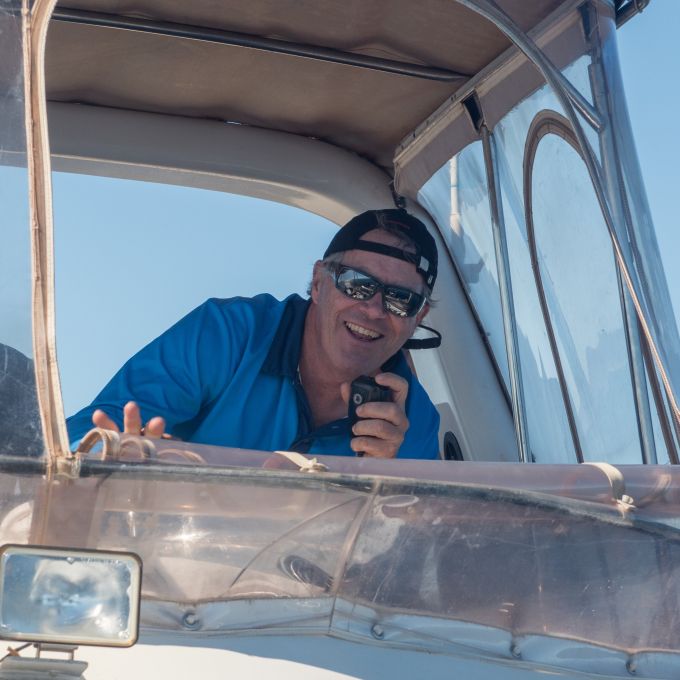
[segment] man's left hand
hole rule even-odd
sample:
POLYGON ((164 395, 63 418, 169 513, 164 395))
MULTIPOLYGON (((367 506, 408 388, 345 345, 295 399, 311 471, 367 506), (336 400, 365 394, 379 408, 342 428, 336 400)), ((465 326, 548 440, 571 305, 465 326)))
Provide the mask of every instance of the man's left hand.
MULTIPOLYGON (((409 426, 409 422, 405 412, 405 405, 408 392, 408 383, 404 378, 392 373, 380 373, 375 376, 375 381, 380 385, 389 388, 392 392, 393 402, 367 402, 358 407, 356 413, 361 419, 353 427, 354 436, 351 440, 350 445, 355 452, 362 452, 367 456, 379 458, 394 458, 399 450, 409 426)), ((349 383, 342 386, 343 396, 347 402, 349 396, 349 383)))

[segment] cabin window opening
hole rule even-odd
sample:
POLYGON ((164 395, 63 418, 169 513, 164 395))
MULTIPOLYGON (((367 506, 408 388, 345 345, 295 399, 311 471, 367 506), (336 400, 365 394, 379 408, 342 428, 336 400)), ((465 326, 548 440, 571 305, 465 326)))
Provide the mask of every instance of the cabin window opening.
POLYGON ((556 364, 559 368, 558 377, 576 448, 581 451, 584 460, 635 463, 640 463, 640 445, 618 278, 611 242, 590 179, 568 122, 553 112, 540 112, 534 120, 528 136, 525 158, 525 198, 526 222, 532 268, 544 318, 556 364))
POLYGON ((281 299, 295 292, 305 297, 314 261, 321 256, 338 225, 304 210, 266 200, 199 188, 75 173, 53 172, 55 237, 57 342, 65 415, 71 415, 90 402, 128 358, 209 297, 252 296, 266 291, 281 299))

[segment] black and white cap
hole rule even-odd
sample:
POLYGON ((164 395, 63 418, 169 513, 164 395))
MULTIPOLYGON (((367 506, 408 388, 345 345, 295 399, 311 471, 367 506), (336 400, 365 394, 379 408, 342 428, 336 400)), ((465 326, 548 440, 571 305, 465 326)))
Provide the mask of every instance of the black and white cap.
POLYGON ((438 257, 436 243, 424 224, 418 219, 400 208, 393 209, 370 210, 354 217, 337 232, 324 254, 324 259, 333 254, 353 250, 363 250, 389 256, 412 263, 423 279, 428 290, 431 294, 437 275, 438 257), (412 240, 416 249, 415 253, 391 246, 360 239, 368 231, 394 225, 412 240))

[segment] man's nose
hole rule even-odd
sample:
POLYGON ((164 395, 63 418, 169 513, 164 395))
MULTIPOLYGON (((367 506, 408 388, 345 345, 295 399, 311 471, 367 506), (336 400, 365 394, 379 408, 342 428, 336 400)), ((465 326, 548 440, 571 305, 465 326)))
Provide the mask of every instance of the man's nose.
POLYGON ((385 316, 386 312, 383 305, 382 295, 380 291, 379 291, 369 299, 362 302, 362 309, 368 318, 381 318, 385 316))

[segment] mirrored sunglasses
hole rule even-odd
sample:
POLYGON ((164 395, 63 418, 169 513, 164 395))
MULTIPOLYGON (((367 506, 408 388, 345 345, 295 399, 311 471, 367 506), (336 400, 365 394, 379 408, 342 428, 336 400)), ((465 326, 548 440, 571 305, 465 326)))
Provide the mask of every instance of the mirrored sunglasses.
POLYGON ((383 283, 372 276, 359 270, 342 265, 327 265, 333 275, 336 288, 349 298, 360 301, 369 300, 380 291, 382 296, 382 302, 384 310, 401 318, 415 316, 423 307, 426 300, 425 296, 409 289, 383 283))

